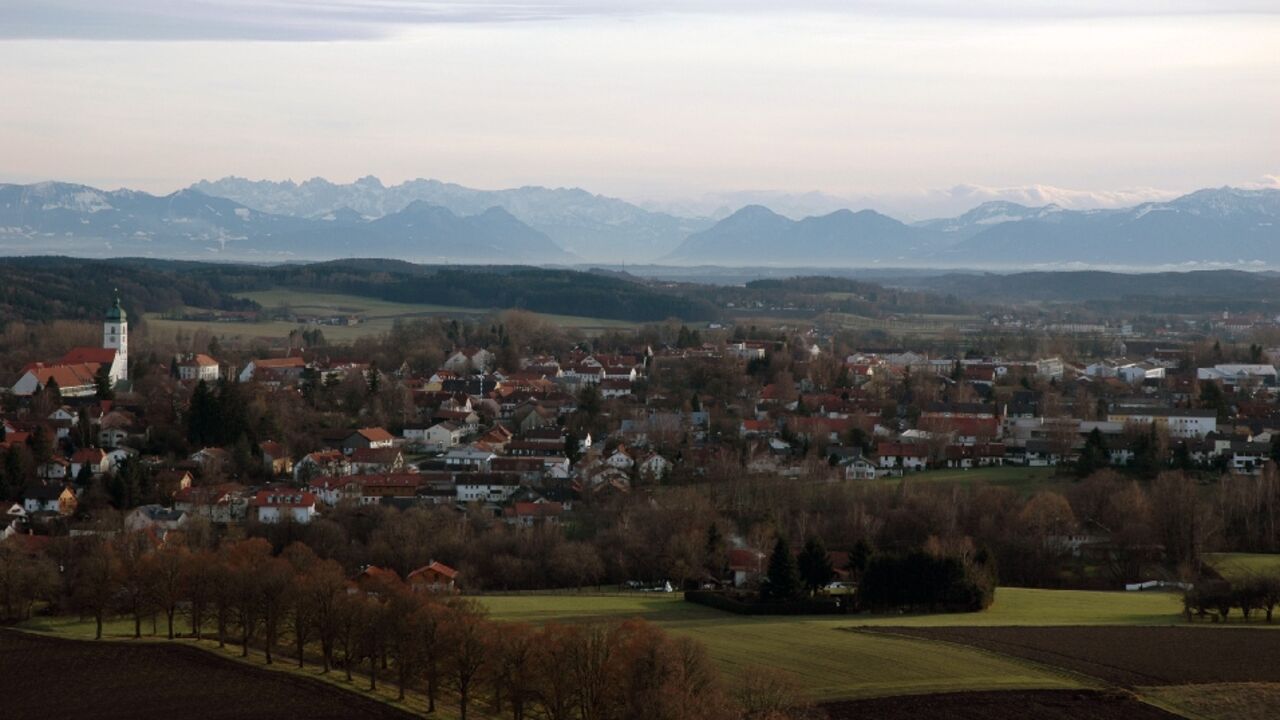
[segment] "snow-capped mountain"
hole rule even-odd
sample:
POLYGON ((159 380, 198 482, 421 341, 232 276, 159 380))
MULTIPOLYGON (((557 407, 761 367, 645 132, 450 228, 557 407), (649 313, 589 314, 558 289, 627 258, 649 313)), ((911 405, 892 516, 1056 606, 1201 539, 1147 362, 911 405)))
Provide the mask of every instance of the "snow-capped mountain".
POLYGON ((501 208, 489 208, 473 215, 462 215, 420 201, 378 219, 369 219, 348 208, 339 208, 321 218, 305 218, 261 212, 230 200, 187 189, 162 197, 130 190, 104 191, 81 185, 48 182, 31 185, 0 185, 0 252, 7 255, 56 253, 90 257, 131 256, 241 260, 314 260, 358 256, 381 256, 435 262, 560 263, 577 261, 544 234, 522 223, 501 208))
POLYGON ((1280 190, 1211 189, 1124 209, 1070 211, 1057 206, 1030 207, 1008 202, 988 202, 958 217, 907 224, 871 210, 843 210, 793 221, 761 205, 748 205, 705 229, 700 221, 648 213, 624 202, 577 191, 534 188, 489 193, 433 181, 417 181, 390 188, 370 177, 346 186, 318 180, 300 184, 227 180, 200 185, 251 198, 261 208, 189 188, 163 197, 130 190, 105 191, 77 184, 0 185, 0 254, 69 254, 98 257, 127 255, 238 260, 307 260, 376 256, 428 262, 519 263, 531 264, 635 261, 709 265, 982 267, 1070 266, 1152 268, 1188 265, 1260 265, 1280 268, 1280 190), (587 255, 567 251, 555 238, 576 237, 591 250, 587 255), (429 191, 433 199, 405 199, 405 194, 429 191))
POLYGON ((665 260, 674 263, 801 266, 887 264, 942 267, 955 266, 1027 267, 1037 265, 1064 265, 1150 267, 1186 264, 1260 264, 1280 267, 1280 190, 1219 189, 1198 191, 1174 200, 1115 210, 1067 210, 1055 205, 1032 207, 1006 202, 988 202, 956 218, 932 220, 909 226, 872 211, 839 212, 792 222, 756 205, 744 208, 704 232, 694 234, 665 260))
POLYGON ((337 184, 318 177, 301 183, 250 180, 234 177, 196 183, 192 189, 211 195, 226 198, 261 211, 304 218, 325 217, 344 207, 373 219, 398 212, 415 202, 424 201, 462 215, 476 215, 492 207, 502 208, 526 224, 546 234, 560 246, 584 259, 603 262, 648 261, 673 249, 691 233, 711 226, 709 219, 686 218, 645 210, 631 203, 573 188, 525 187, 493 191, 479 190, 435 180, 418 179, 387 187, 376 177, 368 176, 348 184, 337 184))

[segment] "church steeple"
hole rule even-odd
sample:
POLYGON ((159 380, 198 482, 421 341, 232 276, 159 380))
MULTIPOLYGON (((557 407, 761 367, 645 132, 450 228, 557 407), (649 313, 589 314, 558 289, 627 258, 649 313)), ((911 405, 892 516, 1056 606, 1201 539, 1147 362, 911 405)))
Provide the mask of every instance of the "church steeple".
POLYGON ((116 290, 113 303, 106 313, 103 330, 103 348, 116 350, 116 360, 113 364, 111 374, 114 382, 127 380, 128 356, 128 329, 127 314, 121 306, 121 302, 118 289, 116 290))
POLYGON ((117 288, 114 293, 114 301, 112 307, 106 312, 106 322, 127 322, 127 314, 121 306, 119 291, 117 288))

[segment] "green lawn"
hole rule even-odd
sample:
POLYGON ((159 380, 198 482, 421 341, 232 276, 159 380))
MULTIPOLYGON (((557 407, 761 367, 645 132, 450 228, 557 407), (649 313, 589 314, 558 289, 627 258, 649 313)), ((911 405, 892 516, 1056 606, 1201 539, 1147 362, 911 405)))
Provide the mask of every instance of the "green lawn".
POLYGON ((1280 554, 1242 553, 1214 553, 1205 555, 1206 562, 1226 578, 1230 580, 1237 580, 1260 574, 1280 575, 1280 554))
POLYGON ((858 626, 1161 624, 1178 623, 1181 606, 1177 596, 1165 593, 1115 593, 1035 590, 1002 587, 992 608, 983 613, 915 616, 761 617, 737 616, 683 601, 678 594, 605 596, 523 595, 481 597, 497 620, 580 622, 629 617, 645 618, 674 633, 690 636, 702 642, 723 670, 731 676, 752 665, 768 665, 790 669, 817 700, 972 689, 1049 688, 1076 687, 1078 680, 1024 663, 957 646, 844 631, 858 626))
MULTIPOLYGON (((699 640, 730 679, 751 665, 769 666, 789 670, 816 700, 983 689, 1078 688, 1082 680, 1037 665, 960 646, 915 639, 850 632, 864 626, 1178 624, 1181 604, 1175 594, 1059 591, 1000 588, 993 608, 981 613, 934 615, 876 615, 781 617, 738 616, 691 603, 674 593, 596 595, 571 593, 479 596, 496 620, 541 623, 555 621, 571 623, 639 617, 655 623, 667 631, 699 640)), ((24 624, 25 629, 80 638, 93 638, 94 623, 76 618, 38 618, 24 624)), ((132 637, 132 622, 117 618, 106 625, 105 636, 112 640, 132 637)), ((143 634, 150 633, 150 623, 143 623, 143 634)))

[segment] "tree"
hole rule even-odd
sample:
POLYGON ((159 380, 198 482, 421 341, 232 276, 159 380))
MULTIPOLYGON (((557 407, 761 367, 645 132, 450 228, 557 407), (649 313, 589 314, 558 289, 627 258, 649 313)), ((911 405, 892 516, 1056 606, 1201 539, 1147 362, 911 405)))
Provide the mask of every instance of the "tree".
POLYGON ((870 561, 872 555, 872 551, 870 546, 865 539, 859 538, 852 549, 849 554, 849 565, 847 569, 852 573, 855 578, 860 578, 865 571, 870 561))
POLYGON ((239 541, 229 546, 226 554, 229 573, 228 581, 231 604, 240 633, 241 657, 247 657, 249 648, 262 622, 263 612, 262 590, 264 577, 268 571, 268 565, 272 559, 270 543, 261 537, 239 541))
POLYGON ((801 589, 801 581, 796 562, 785 539, 779 535, 776 541, 768 565, 766 582, 762 590, 765 598, 775 600, 790 600, 797 596, 801 589))
POLYGON ((434 712, 442 670, 443 662, 447 654, 448 640, 447 630, 452 620, 452 614, 448 607, 436 601, 428 601, 423 603, 417 612, 418 616, 414 625, 420 648, 419 656, 427 686, 428 713, 434 712))
POLYGON ((215 604, 220 591, 226 586, 225 569, 216 553, 208 550, 201 550, 190 554, 186 567, 186 586, 188 603, 188 610, 193 635, 197 641, 202 639, 204 623, 209 607, 215 604))
POLYGON ((187 416, 187 433, 188 441, 195 445, 203 446, 213 443, 217 435, 218 413, 217 402, 206 381, 202 379, 198 381, 192 393, 187 416))
POLYGON ((110 374, 110 369, 108 365, 100 365, 94 376, 95 392, 97 399, 102 400, 110 400, 114 398, 113 383, 110 374))
POLYGON ((0 600, 3 604, 3 620, 23 620, 30 616, 32 606, 36 600, 43 598, 52 599, 59 586, 58 567, 44 554, 33 555, 26 551, 19 539, 10 538, 0 542, 0 600))
POLYGON ((105 616, 111 607, 116 587, 117 568, 118 562, 112 544, 106 541, 93 539, 77 559, 72 586, 73 600, 77 606, 94 617, 96 626, 95 639, 101 639, 105 616))
POLYGON ((344 574, 339 564, 335 560, 327 559, 318 563, 309 570, 301 584, 307 595, 306 599, 297 601, 306 606, 313 617, 314 626, 321 644, 322 658, 322 671, 327 674, 332 667, 335 645, 342 627, 341 610, 341 599, 347 595, 344 574))
POLYGON ((286 615, 289 604, 289 592, 295 579, 291 568, 285 560, 278 558, 270 558, 263 564, 258 580, 264 636, 265 658, 267 664, 273 664, 273 651, 277 643, 280 627, 286 615))
MULTIPOLYGON (((579 440, 575 434, 569 433, 565 438, 565 442, 564 453, 570 464, 571 465, 576 464, 581 457, 581 445, 579 440)), ((1280 433, 1276 436, 1280 439, 1280 433)))
POLYGON ((471 692, 475 681, 490 660, 493 632, 484 610, 480 605, 469 601, 464 601, 456 606, 448 629, 450 674, 453 685, 459 696, 459 720, 466 720, 471 692))
POLYGON ((118 561, 116 565, 116 585, 120 591, 119 600, 122 608, 132 616, 134 621, 134 638, 140 638, 142 617, 151 606, 150 602, 153 596, 153 578, 149 571, 147 555, 150 548, 147 536, 140 532, 125 532, 113 541, 118 561))
POLYGON ((1080 477, 1086 477, 1105 467, 1109 464, 1109 453, 1104 439, 1099 429, 1095 427, 1087 436, 1076 463, 1076 474, 1080 477))
POLYGON ((174 637, 174 619, 179 604, 193 597, 189 589, 191 574, 191 552, 184 547, 176 544, 166 544, 145 558, 143 570, 150 578, 151 604, 164 612, 167 622, 167 636, 171 641, 174 637))
POLYGON ((806 542, 797 560, 799 574, 805 588, 811 597, 829 584, 834 576, 834 569, 828 553, 821 540, 816 537, 811 536, 806 542))
POLYGON ((808 710, 810 706, 803 688, 795 676, 775 668, 757 666, 748 668, 742 673, 734 691, 734 696, 742 712, 742 720, 780 720, 800 716, 808 710))
POLYGON ((494 659, 491 665, 491 672, 494 688, 496 711, 501 712, 500 694, 504 689, 511 704, 513 720, 524 720, 526 706, 537 697, 537 671, 539 635, 530 625, 523 623, 511 623, 504 626, 502 632, 496 635, 494 649, 494 659))

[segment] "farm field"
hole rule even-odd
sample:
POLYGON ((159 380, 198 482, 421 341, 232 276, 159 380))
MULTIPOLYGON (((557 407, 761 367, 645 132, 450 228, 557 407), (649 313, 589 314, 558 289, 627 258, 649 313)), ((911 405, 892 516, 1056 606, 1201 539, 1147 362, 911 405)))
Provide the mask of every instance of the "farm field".
POLYGON ((1280 554, 1228 553, 1205 554, 1205 561, 1228 580, 1237 580, 1260 574, 1280 574, 1280 554))
POLYGON ((91 717, 107 720, 168 720, 185 717, 194 720, 273 720, 283 717, 334 720, 356 717, 386 720, 406 720, 416 716, 363 696, 297 675, 265 671, 186 645, 171 643, 121 643, 91 642, 39 636, 12 631, 0 631, 0 662, 6 687, 2 715, 9 720, 44 720, 48 718, 91 717), (58 690, 55 678, 64 678, 71 684, 62 691, 58 690))
MULTIPOLYGON (((502 308, 485 309, 423 304, 400 303, 359 296, 322 293, 276 288, 268 291, 238 293, 237 297, 253 300, 266 308, 278 308, 287 306, 304 314, 321 314, 343 312, 356 312, 364 314, 369 321, 382 321, 389 330, 395 319, 441 315, 481 315, 496 311, 502 308)), ((578 316, 547 314, 537 314, 542 318, 561 327, 594 330, 635 327, 636 323, 626 321, 578 316)))
POLYGON ((495 619, 534 622, 584 622, 617 618, 642 617, 673 633, 686 635, 702 642, 725 673, 732 676, 752 665, 764 664, 791 669, 804 688, 821 700, 985 689, 1069 688, 1078 686, 1079 680, 1010 658, 955 646, 848 631, 854 627, 899 626, 1103 625, 1168 624, 1179 622, 1180 600, 1168 593, 1112 593, 1001 588, 991 609, 983 613, 907 616, 752 617, 732 615, 684 601, 676 594, 584 595, 518 595, 481 597, 495 619))
POLYGON ((1280 636, 1265 628, 1186 627, 980 627, 887 628, 877 631, 966 645, 1086 675, 1120 687, 1251 682, 1280 682, 1280 636))
POLYGON ((1038 720, 1075 720, 1079 718, 1098 720, 1167 720, 1179 716, 1140 702, 1131 696, 1113 692, 1086 690, 1035 690, 1037 691, 971 692, 878 698, 832 703, 822 706, 831 720, 855 720, 866 718, 881 720, 913 720, 919 718, 944 717, 953 720, 994 720, 1034 718, 1038 720))
POLYGON ((1280 683, 1230 683, 1226 684, 1148 687, 1140 689, 1142 696, 1148 701, 1176 711, 1191 719, 1208 718, 1212 720, 1271 720, 1280 714, 1280 683))
MULTIPOLYGON (((320 316, 350 314, 361 314, 366 321, 354 326, 306 325, 282 321, 268 321, 252 323, 168 319, 157 313, 147 314, 146 320, 153 330, 163 332, 183 331, 189 333, 202 330, 220 337, 282 339, 300 327, 321 329, 330 342, 347 343, 362 337, 385 333, 393 327, 396 321, 435 316, 468 317, 486 315, 494 310, 436 305, 398 303, 350 295, 316 293, 283 289, 265 291, 238 293, 237 297, 251 299, 269 309, 287 307, 300 314, 320 316)), ((633 323, 605 319, 558 315, 539 315, 544 319, 561 327, 578 329, 589 334, 598 333, 610 328, 634 327, 633 323)))

